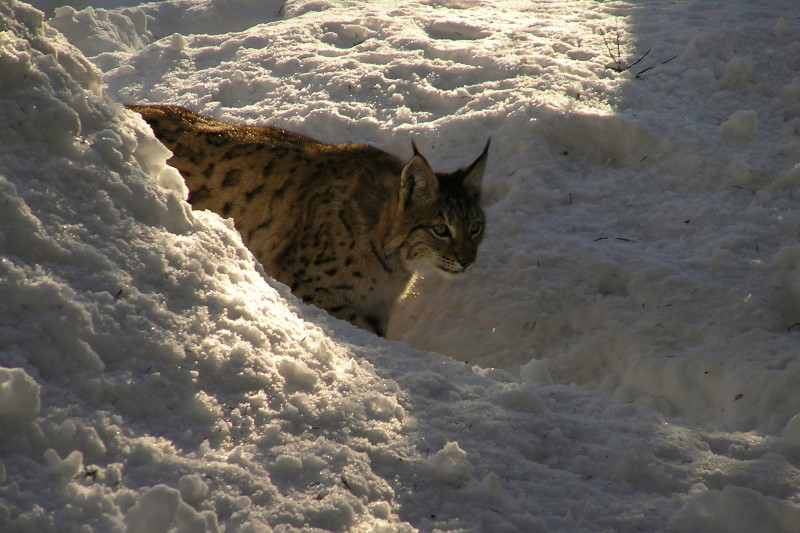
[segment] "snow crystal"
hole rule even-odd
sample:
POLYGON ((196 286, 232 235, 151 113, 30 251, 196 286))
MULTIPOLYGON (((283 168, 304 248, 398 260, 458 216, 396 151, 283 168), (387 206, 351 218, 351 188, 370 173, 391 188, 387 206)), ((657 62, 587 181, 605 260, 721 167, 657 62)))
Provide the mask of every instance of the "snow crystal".
POLYGON ((169 41, 168 49, 174 52, 180 52, 186 49, 188 45, 186 38, 180 34, 177 33, 172 35, 169 41))
POLYGON ((796 99, 800 99, 800 76, 796 76, 793 81, 789 84, 785 86, 785 93, 787 97, 796 99))
POLYGON ((280 476, 286 479, 291 479, 297 477, 302 470, 302 462, 299 458, 287 455, 279 455, 275 461, 275 473, 280 476))
POLYGON ((286 360, 279 365, 278 370, 285 379, 288 384, 300 389, 307 390, 313 390, 314 386, 317 382, 318 378, 317 374, 313 371, 302 361, 286 360))
POLYGON ((524 379, 531 382, 552 383, 552 376, 549 370, 549 362, 545 360, 532 359, 528 362, 520 367, 520 376, 524 379))
POLYGON ((449 442, 430 459, 430 463, 432 474, 435 480, 453 486, 461 486, 471 479, 470 463, 467 460, 467 453, 461 449, 456 442, 449 442))
POLYGON ((800 445, 800 415, 795 415, 788 421, 785 427, 783 432, 783 436, 787 443, 793 445, 800 445))
POLYGON ((181 501, 179 491, 164 485, 157 485, 148 490, 140 497, 135 505, 126 513, 125 520, 128 533, 166 533, 174 524, 177 511, 181 501))
POLYGON ((199 475, 193 474, 183 476, 179 479, 178 483, 181 499, 186 502, 195 507, 202 503, 208 493, 208 485, 203 481, 199 475))
POLYGON ((735 57, 727 63, 725 72, 722 79, 722 86, 728 89, 742 89, 751 82, 752 76, 752 64, 748 59, 741 57, 735 57))
POLYGON ((719 132, 723 139, 729 140, 748 141, 752 139, 755 133, 758 119, 756 111, 750 110, 739 110, 730 115, 727 120, 720 125, 719 132))
POLYGON ((685 505, 668 524, 671 529, 677 531, 692 531, 738 533, 749 533, 755 531, 792 531, 800 521, 800 510, 796 505, 767 496, 745 487, 729 486, 720 491, 714 490, 701 493, 689 499, 685 505))
POLYGON ((52 449, 47 449, 43 455, 52 475, 57 479, 63 482, 67 482, 76 477, 83 467, 83 456, 81 452, 76 450, 72 452, 65 458, 61 459, 56 451, 52 449))
POLYGON ((789 23, 785 19, 781 18, 774 24, 773 30, 776 36, 781 39, 785 39, 790 37, 792 33, 792 29, 789 23))
POLYGON ((40 414, 40 385, 35 381, 21 368, 0 368, 0 419, 7 428, 23 427, 33 421, 40 414))

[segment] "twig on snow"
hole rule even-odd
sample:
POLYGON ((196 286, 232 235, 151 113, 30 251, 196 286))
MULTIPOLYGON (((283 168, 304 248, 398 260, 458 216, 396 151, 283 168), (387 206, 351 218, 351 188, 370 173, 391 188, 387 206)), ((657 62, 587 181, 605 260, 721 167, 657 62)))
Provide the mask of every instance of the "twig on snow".
MULTIPOLYGON (((631 63, 626 65, 622 60, 621 44, 619 32, 617 30, 615 39, 616 47, 616 54, 615 54, 609 41, 606 37, 606 33, 603 33, 603 40, 613 64, 606 65, 606 67, 620 73, 627 71, 645 59, 653 49, 649 49, 636 60, 631 63)), ((637 77, 641 74, 652 68, 651 67, 638 73, 637 77)), ((674 57, 667 61, 671 61, 674 57)))

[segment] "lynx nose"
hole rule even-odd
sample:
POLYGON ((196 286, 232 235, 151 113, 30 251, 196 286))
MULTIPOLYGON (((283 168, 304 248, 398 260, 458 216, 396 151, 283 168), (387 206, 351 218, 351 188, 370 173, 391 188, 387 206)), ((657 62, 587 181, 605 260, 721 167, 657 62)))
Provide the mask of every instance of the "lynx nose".
POLYGON ((466 270, 473 264, 476 258, 476 249, 472 246, 461 246, 454 255, 457 262, 466 270))
POLYGON ((464 257, 455 256, 457 263, 461 266, 464 271, 468 270, 473 264, 475 259, 475 255, 474 254, 464 257))

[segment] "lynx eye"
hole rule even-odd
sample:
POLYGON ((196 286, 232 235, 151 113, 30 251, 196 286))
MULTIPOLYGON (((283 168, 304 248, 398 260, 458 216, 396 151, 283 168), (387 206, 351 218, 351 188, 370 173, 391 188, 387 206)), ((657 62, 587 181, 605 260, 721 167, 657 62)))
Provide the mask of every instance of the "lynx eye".
POLYGON ((470 226, 469 230, 472 237, 476 237, 482 233, 484 225, 482 222, 474 221, 470 226))
POLYGON ((431 230, 434 235, 440 238, 445 238, 450 235, 450 231, 447 225, 442 223, 432 226, 431 230))

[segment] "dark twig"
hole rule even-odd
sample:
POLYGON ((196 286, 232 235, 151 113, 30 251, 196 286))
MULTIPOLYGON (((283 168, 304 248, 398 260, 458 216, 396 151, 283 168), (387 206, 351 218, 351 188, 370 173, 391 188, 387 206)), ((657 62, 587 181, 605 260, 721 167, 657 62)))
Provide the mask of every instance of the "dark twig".
POLYGON ((636 79, 640 79, 640 76, 656 67, 652 66, 650 66, 638 72, 637 73, 635 76, 636 79))
MULTIPOLYGON (((652 49, 649 49, 635 61, 627 65, 624 64, 621 60, 622 56, 620 36, 618 30, 616 33, 616 56, 613 51, 611 44, 607 38, 605 33, 603 33, 603 40, 609 55, 613 62, 613 64, 606 66, 609 68, 619 73, 625 72, 641 62, 649 55, 652 49)), ((637 76, 645 72, 650 69, 645 69, 637 74, 637 76)))
MULTIPOLYGON (((635 76, 636 79, 641 79, 641 75, 655 68, 655 65, 646 68, 638 72, 635 76)), ((670 62, 679 57, 679 55, 675 55, 660 63, 664 65, 670 62)), ((649 54, 649 49, 648 52, 649 54)), ((643 59, 644 55, 642 58, 643 59)))
POLYGON ((624 69, 627 70, 631 68, 639 63, 650 53, 652 49, 648 49, 648 51, 644 53, 641 57, 624 69))
POLYGON ((617 51, 617 55, 615 56, 607 39, 605 33, 603 33, 603 40, 609 54, 609 55, 614 62, 614 66, 610 66, 606 67, 618 72, 622 72, 622 67, 619 58, 621 57, 620 46, 620 41, 619 34, 618 31, 616 35, 617 51))

